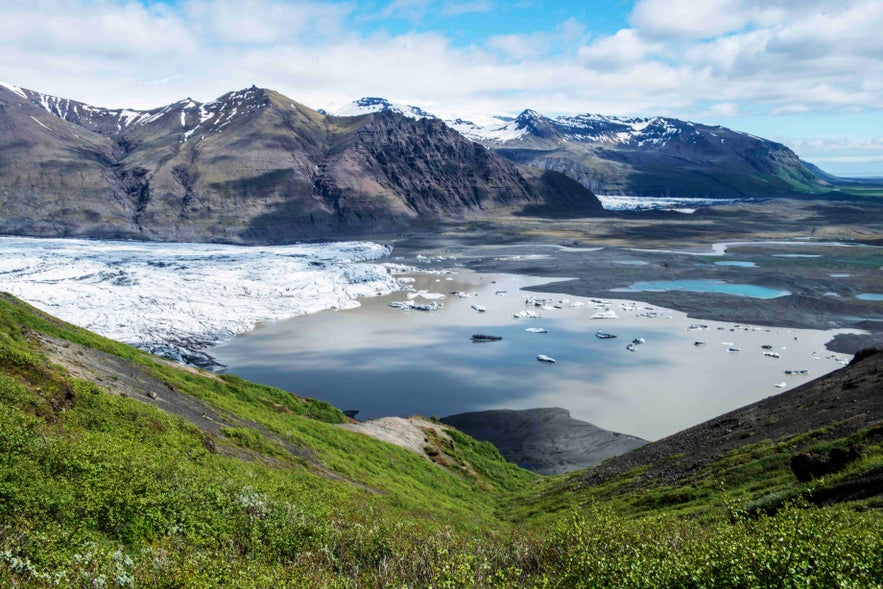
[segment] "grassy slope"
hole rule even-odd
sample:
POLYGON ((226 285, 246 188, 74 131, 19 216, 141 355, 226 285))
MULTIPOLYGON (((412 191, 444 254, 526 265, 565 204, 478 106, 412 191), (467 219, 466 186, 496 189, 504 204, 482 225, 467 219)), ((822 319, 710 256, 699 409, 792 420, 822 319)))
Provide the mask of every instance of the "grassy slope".
POLYGON ((877 509, 883 507, 883 392, 883 352, 856 361, 850 367, 786 392, 723 415, 608 461, 598 467, 550 482, 550 486, 533 501, 521 501, 520 510, 548 515, 562 508, 559 500, 602 501, 633 517, 663 509, 698 517, 712 512, 721 505, 723 494, 752 509, 775 510, 788 500, 801 496, 816 503, 853 502, 854 506, 877 509), (792 458, 803 453, 826 457, 835 449, 859 454, 842 469, 800 484, 791 469, 792 458))
MULTIPOLYGON (((642 495, 617 496, 615 480, 605 493, 588 494, 567 478, 543 480, 503 462, 495 449, 454 431, 448 469, 409 452, 335 427, 344 417, 332 406, 231 377, 219 378, 168 365, 138 351, 65 324, 5 295, 0 298, 0 580, 8 585, 61 586, 263 587, 268 586, 574 587, 579 586, 770 586, 786 579, 809 579, 803 586, 832 586, 844 578, 843 586, 872 586, 883 574, 880 510, 783 507, 775 516, 745 517, 741 491, 704 490, 700 506, 690 497, 649 501, 642 495), (46 341, 51 338, 75 357, 118 359, 125 378, 201 399, 211 420, 187 419, 156 408, 159 404, 119 394, 122 380, 98 379, 68 361, 64 366, 49 362, 46 341), (701 512, 701 518, 684 519, 672 511, 701 512)), ((755 494, 793 486, 761 469, 736 477, 753 482, 755 494)))

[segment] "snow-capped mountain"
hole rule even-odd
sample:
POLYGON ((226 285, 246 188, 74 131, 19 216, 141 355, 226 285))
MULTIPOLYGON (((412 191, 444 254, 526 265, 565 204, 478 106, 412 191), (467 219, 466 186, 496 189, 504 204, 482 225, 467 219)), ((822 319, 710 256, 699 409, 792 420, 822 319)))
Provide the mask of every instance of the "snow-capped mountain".
MULTIPOLYGON (((624 117, 589 114, 547 116, 528 108, 516 116, 463 116, 443 119, 446 124, 470 140, 480 143, 516 163, 560 172, 576 180, 594 192, 604 195, 638 195, 660 197, 740 198, 827 191, 826 179, 804 163, 788 147, 759 137, 725 128, 664 117, 624 117)), ((364 98, 338 111, 337 115, 348 116, 387 110, 415 118, 439 118, 421 108, 393 103, 383 98, 364 98)))
POLYGON ((439 119, 434 115, 427 112, 419 107, 391 102, 383 98, 373 97, 365 97, 354 101, 335 111, 332 114, 343 117, 357 116, 380 112, 393 112, 415 120, 426 119, 439 119))
POLYGON ((131 134, 141 128, 160 125, 181 132, 183 142, 195 134, 204 135, 221 130, 232 122, 237 116, 269 106, 270 102, 266 94, 256 87, 228 93, 211 102, 201 103, 189 98, 158 108, 149 110, 115 109, 102 108, 17 87, 11 84, 0 82, 1 86, 39 106, 48 113, 67 121, 105 135, 131 134))
POLYGON ((639 147, 664 146, 668 139, 680 133, 684 124, 693 127, 692 123, 659 117, 649 118, 626 118, 593 114, 586 114, 570 116, 547 117, 533 110, 525 110, 515 118, 496 117, 499 124, 479 125, 460 119, 448 122, 459 131, 473 140, 501 145, 524 138, 536 137, 586 143, 605 143, 611 145, 634 145, 639 147))
POLYGON ((525 110, 514 118, 496 117, 481 125, 461 119, 445 121, 463 135, 488 147, 517 163, 562 172, 599 194, 625 194, 664 197, 743 197, 770 196, 827 191, 821 177, 785 146, 759 137, 718 126, 711 126, 665 117, 631 118, 590 114, 548 117, 533 110, 525 110))

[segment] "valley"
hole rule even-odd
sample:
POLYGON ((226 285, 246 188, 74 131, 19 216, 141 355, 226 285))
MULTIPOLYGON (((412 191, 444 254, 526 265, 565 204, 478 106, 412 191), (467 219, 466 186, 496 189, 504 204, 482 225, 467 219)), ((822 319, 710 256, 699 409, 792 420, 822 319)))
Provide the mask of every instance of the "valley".
POLYGON ((188 99, 151 110, 103 109, 2 83, 0 106, 0 326, 0 580, 11 586, 306 587, 878 587, 883 574, 883 404, 883 190, 876 183, 843 181, 803 162, 786 146, 747 134, 670 118, 550 117, 531 111, 484 128, 373 98, 337 115, 310 109, 272 90, 252 87, 203 103, 188 99))

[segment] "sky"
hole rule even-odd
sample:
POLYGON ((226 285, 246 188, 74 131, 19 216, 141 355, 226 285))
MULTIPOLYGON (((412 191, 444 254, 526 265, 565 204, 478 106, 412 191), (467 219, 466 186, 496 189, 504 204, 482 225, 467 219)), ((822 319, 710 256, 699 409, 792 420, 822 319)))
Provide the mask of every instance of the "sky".
POLYGON ((97 106, 149 109, 189 97, 202 102, 251 85, 273 89, 303 104, 332 111, 359 97, 376 96, 420 107, 440 116, 516 115, 527 107, 548 115, 592 113, 625 116, 669 116, 736 129, 785 143, 805 159, 838 176, 883 176, 883 0, 557 0, 346 0, 0 0, 0 81, 97 106))

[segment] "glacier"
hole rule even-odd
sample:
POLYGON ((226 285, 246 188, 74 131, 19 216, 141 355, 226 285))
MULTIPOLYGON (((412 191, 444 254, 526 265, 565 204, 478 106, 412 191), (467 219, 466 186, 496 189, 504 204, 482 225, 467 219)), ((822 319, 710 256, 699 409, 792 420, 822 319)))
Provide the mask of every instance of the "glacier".
POLYGON ((100 334, 180 362, 211 368, 219 367, 205 350, 218 343, 253 329, 260 322, 278 320, 328 309, 344 309, 358 306, 357 298, 386 294, 404 288, 394 277, 394 266, 376 262, 390 254, 391 247, 369 242, 346 242, 276 246, 241 246, 206 244, 0 237, 0 289, 64 320, 100 334))

